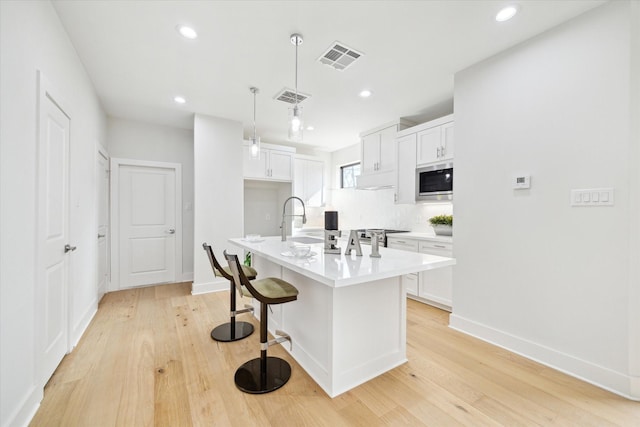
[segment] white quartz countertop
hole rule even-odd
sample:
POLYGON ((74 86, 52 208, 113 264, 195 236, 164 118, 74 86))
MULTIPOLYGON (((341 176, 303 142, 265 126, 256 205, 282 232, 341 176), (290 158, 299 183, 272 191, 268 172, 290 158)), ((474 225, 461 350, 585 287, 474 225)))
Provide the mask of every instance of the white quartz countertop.
POLYGON ((440 242, 449 243, 453 243, 453 239, 452 236, 440 236, 433 233, 421 232, 403 232, 399 233, 388 234, 386 238, 402 238, 418 240, 424 240, 440 242))
POLYGON ((362 256, 356 256, 354 251, 348 256, 344 254, 346 245, 343 241, 338 243, 342 246, 340 254, 324 254, 324 243, 319 239, 318 243, 308 244, 315 255, 308 258, 298 258, 282 254, 289 252, 291 244, 301 244, 290 241, 282 242, 280 236, 263 237, 258 241, 251 241, 241 238, 233 238, 228 240, 233 244, 267 259, 284 267, 332 287, 339 287, 358 284, 432 269, 453 265, 457 262, 452 258, 416 253, 383 247, 379 248, 381 258, 370 258, 371 249, 370 245, 362 245, 362 256))

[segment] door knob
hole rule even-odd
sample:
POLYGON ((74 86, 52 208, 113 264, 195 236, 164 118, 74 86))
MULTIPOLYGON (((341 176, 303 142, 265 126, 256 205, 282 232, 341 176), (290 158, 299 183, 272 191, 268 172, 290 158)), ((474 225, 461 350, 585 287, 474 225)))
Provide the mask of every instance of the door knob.
POLYGON ((71 246, 70 244, 66 244, 64 247, 64 252, 66 253, 72 251, 74 251, 78 248, 75 246, 71 246))
POLYGON ((168 232, 170 234, 175 234, 175 229, 169 229, 168 232))

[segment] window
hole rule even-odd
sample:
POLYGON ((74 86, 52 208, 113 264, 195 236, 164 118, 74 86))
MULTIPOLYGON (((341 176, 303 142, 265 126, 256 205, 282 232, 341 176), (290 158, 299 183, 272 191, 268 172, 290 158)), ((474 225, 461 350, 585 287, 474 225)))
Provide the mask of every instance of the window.
POLYGON ((341 188, 356 188, 356 176, 360 176, 360 163, 355 163, 347 165, 340 167, 341 183, 341 188))

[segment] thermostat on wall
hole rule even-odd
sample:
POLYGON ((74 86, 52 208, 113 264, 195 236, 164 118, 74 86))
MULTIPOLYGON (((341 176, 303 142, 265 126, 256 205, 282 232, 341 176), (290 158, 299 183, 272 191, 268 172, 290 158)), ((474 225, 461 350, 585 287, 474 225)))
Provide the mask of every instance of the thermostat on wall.
POLYGON ((514 189, 526 189, 530 188, 530 175, 518 175, 513 178, 512 185, 514 189))

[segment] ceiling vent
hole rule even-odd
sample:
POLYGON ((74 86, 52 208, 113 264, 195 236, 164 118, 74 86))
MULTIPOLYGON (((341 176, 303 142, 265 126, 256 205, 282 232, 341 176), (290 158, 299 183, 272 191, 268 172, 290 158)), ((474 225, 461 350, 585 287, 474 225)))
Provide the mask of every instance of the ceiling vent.
POLYGON ((332 45, 325 53, 318 58, 318 61, 337 70, 342 71, 352 65, 356 60, 360 58, 363 54, 341 43, 336 41, 332 45))
MULTIPOLYGON (((290 89, 285 87, 279 92, 274 96, 274 99, 285 102, 289 104, 296 104, 296 92, 294 89, 290 89)), ((298 104, 302 103, 306 99, 311 97, 311 95, 298 92, 297 95, 297 102, 298 104)))

